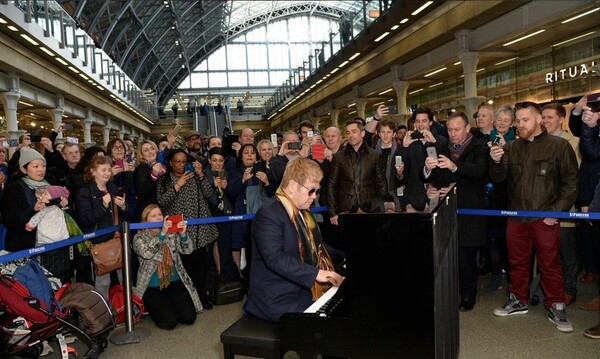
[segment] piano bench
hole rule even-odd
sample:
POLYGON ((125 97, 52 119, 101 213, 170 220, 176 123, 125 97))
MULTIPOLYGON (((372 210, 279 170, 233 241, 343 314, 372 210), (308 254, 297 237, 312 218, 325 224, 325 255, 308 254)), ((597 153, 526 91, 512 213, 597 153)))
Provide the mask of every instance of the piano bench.
POLYGON ((246 315, 234 323, 221 333, 220 338, 223 345, 225 359, 234 359, 236 355, 240 355, 270 359, 282 359, 285 352, 280 350, 279 346, 280 342, 279 335, 279 325, 276 323, 265 321, 256 317, 246 315))

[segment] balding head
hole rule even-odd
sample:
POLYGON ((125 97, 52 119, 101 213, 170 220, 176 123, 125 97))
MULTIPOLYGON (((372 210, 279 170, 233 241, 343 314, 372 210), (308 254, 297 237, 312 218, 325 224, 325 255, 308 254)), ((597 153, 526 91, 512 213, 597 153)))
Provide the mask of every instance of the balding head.
POLYGON ((250 128, 245 128, 241 130, 240 143, 241 145, 248 144, 254 144, 254 131, 250 128))

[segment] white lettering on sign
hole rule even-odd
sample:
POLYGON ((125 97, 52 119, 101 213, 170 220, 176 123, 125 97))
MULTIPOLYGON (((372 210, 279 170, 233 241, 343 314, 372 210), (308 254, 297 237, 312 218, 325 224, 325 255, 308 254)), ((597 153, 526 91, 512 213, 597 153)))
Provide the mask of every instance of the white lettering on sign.
POLYGON ((591 62, 590 66, 583 64, 573 66, 552 72, 546 73, 545 78, 546 83, 552 83, 557 81, 564 80, 570 78, 574 78, 580 76, 588 75, 592 67, 595 66, 595 62, 591 62))

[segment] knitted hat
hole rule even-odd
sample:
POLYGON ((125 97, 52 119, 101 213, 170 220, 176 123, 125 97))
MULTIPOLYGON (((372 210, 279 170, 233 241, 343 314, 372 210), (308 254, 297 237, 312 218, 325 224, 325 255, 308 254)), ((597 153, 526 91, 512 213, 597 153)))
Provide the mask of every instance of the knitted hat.
POLYGON ((51 198, 59 198, 61 197, 68 198, 70 193, 65 187, 52 185, 53 186, 47 186, 46 190, 49 194, 51 198))
POLYGON ((33 160, 40 159, 44 161, 44 163, 46 162, 45 158, 37 151, 33 149, 27 147, 23 147, 19 152, 19 165, 20 167, 24 167, 33 160))

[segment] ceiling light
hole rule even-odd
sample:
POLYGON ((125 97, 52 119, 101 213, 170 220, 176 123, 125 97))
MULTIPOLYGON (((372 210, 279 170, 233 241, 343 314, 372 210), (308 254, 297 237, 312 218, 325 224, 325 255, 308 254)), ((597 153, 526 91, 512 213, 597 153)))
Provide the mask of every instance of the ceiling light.
POLYGON ((349 61, 353 60, 360 55, 360 52, 358 52, 356 53, 348 59, 351 60, 349 61))
POLYGON ((95 86, 100 90, 104 91, 103 90, 105 89, 101 86, 99 85, 95 86))
POLYGON ((332 74, 333 74, 339 71, 341 69, 339 67, 334 69, 329 73, 332 74))
POLYGON ((36 126, 35 122, 31 122, 31 124, 29 124, 33 127, 34 127, 36 126))
POLYGON ((25 34, 21 34, 19 35, 30 43, 35 46, 37 46, 40 44, 37 42, 33 39, 27 35, 25 34))
POLYGON ((410 95, 417 93, 423 90, 423 88, 407 93, 410 95))
POLYGON ((358 111, 355 110, 348 113, 349 114, 354 114, 358 111))
POLYGON ((591 10, 586 12, 579 15, 577 15, 569 19, 565 20, 560 23, 564 24, 567 23, 582 17, 597 11, 600 10, 600 8, 595 8, 591 10))
POLYGON ((19 103, 30 107, 33 107, 34 105, 27 103, 23 101, 19 101, 19 103))
POLYGON ((490 99, 486 102, 490 105, 491 105, 495 102, 491 99, 490 99))
POLYGON ((0 18, 0 24, 7 24, 7 22, 2 18, 0 18))
POLYGON ((12 31, 17 32, 20 31, 15 27, 11 25, 10 25, 6 27, 12 31))
POLYGON ((352 107, 356 105, 355 103, 350 103, 352 104, 348 105, 348 108, 352 107))
POLYGON ((414 16, 418 14, 433 3, 433 1, 429 1, 423 5, 416 10, 412 13, 410 14, 414 16))
POLYGON ((459 65, 461 64, 461 61, 458 61, 456 62, 452 65, 456 65, 454 66, 459 65))
POLYGON ((90 79, 85 75, 86 74, 81 73, 79 74, 83 79, 88 80, 90 79))
POLYGON ((50 56, 54 57, 55 55, 51 51, 44 47, 40 47, 40 51, 41 50, 50 56))
POLYGON ((68 65, 68 63, 62 59, 58 57, 55 58, 56 60, 57 61, 63 65, 66 66, 68 65))
POLYGON ((582 38, 595 33, 595 31, 592 31, 585 34, 580 35, 570 39, 560 42, 556 44, 552 45, 554 47, 559 46, 572 41, 582 38))
POLYGON ((379 42, 380 41, 388 35, 389 35, 389 32, 386 32, 384 33, 374 40, 375 42, 379 42))
POLYGON ((481 69, 477 69, 476 72, 477 73, 482 71, 486 69, 484 68, 479 68, 481 69))
POLYGON ((401 26, 397 25, 395 25, 391 27, 392 32, 393 31, 399 28, 401 26))
POLYGON ((345 61, 339 65, 339 68, 341 68, 345 66, 345 65, 349 63, 348 59, 347 61, 345 61))
POLYGON ((79 74, 80 72, 79 70, 72 66, 69 66, 68 68, 75 73, 79 74))
POLYGON ((378 95, 383 95, 393 90, 393 88, 391 88, 389 89, 379 93, 378 95))
POLYGON ((429 86, 429 88, 430 88, 436 87, 443 84, 443 82, 440 82, 429 86))
POLYGON ((542 29, 535 32, 524 36, 517 39, 511 41, 507 43, 503 44, 503 46, 508 46, 523 40, 533 36, 537 35, 546 31, 545 29, 542 29))
POLYGON ((409 21, 409 19, 407 18, 405 18, 401 20, 400 23, 401 24, 403 24, 409 21))
POLYGON ((505 60, 502 61, 494 64, 496 66, 498 66, 512 61, 518 58, 516 57, 515 57, 505 60))
POLYGON ((436 70, 429 73, 425 75, 424 76, 424 77, 428 77, 443 71, 447 69, 447 67, 443 67, 441 68, 436 70))
POLYGON ((385 103, 385 101, 381 101, 383 102, 380 102, 373 104, 373 107, 376 107, 380 105, 385 103))

